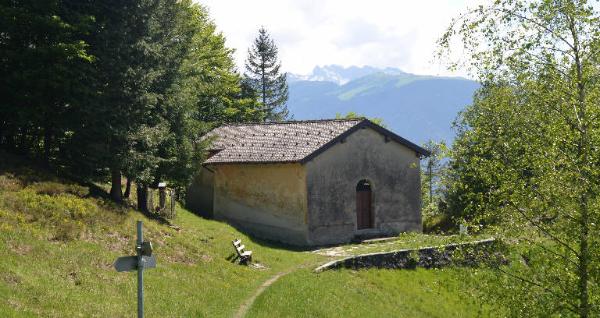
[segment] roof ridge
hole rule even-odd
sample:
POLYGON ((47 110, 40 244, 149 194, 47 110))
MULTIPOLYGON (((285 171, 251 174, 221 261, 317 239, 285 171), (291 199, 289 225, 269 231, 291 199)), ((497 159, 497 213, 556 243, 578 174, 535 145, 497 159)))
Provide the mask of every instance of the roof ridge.
POLYGON ((368 119, 364 117, 358 117, 356 118, 346 118, 324 119, 298 120, 291 120, 275 122, 256 122, 234 123, 227 123, 218 127, 233 126, 237 126, 260 125, 267 125, 290 124, 308 123, 331 122, 341 122, 362 121, 368 119))
POLYGON ((260 123, 227 125, 216 128, 209 134, 216 137, 211 146, 211 150, 222 150, 205 160, 204 164, 259 162, 298 162, 303 163, 310 160, 354 132, 362 128, 370 128, 386 137, 386 142, 390 139, 405 146, 419 154, 428 155, 427 151, 407 140, 365 118, 355 118, 351 119, 327 119, 260 123))

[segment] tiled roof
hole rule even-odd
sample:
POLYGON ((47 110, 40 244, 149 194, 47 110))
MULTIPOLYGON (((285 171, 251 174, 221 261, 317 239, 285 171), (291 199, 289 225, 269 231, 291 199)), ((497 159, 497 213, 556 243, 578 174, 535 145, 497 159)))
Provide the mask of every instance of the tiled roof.
MULTIPOLYGON (((212 155, 203 163, 207 164, 230 163, 264 163, 287 162, 302 162, 315 153, 321 151, 336 140, 360 125, 368 124, 388 132, 387 130, 376 125, 365 119, 337 119, 331 120, 294 121, 271 123, 260 123, 227 125, 216 128, 207 134, 204 138, 213 138, 210 150, 212 155)), ((426 151, 390 132, 388 133, 418 148, 416 151, 426 155, 426 151)))

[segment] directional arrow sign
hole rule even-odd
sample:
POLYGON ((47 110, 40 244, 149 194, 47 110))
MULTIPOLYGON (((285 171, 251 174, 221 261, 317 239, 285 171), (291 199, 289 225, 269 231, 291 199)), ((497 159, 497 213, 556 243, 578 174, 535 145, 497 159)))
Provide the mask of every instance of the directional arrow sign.
POLYGON ((143 268, 155 268, 156 266, 156 260, 155 256, 142 256, 142 262, 143 268))
MULTIPOLYGON (((117 272, 132 271, 138 269, 138 256, 123 256, 125 257, 120 257, 115 261, 114 266, 117 272)), ((143 268, 156 268, 156 258, 153 256, 142 256, 142 262, 143 268)))
POLYGON ((114 264, 114 268, 119 272, 137 271, 138 291, 137 290, 138 302, 138 318, 143 318, 144 314, 143 305, 143 273, 145 268, 156 268, 156 258, 152 254, 152 243, 143 241, 142 226, 142 221, 137 221, 137 233, 136 248, 137 256, 129 256, 119 257, 114 264))
POLYGON ((138 264, 137 256, 123 256, 125 257, 120 257, 115 261, 114 266, 118 273, 119 272, 130 271, 138 269, 137 268, 137 262, 138 264))

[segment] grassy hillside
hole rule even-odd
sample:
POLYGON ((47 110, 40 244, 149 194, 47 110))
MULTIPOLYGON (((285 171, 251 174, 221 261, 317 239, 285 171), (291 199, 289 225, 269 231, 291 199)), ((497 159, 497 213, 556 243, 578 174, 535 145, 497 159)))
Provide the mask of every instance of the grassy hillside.
POLYGON ((355 313, 391 313, 395 316, 462 316, 455 313, 466 312, 476 314, 479 307, 474 300, 466 300, 455 282, 453 271, 336 271, 315 275, 310 269, 330 259, 317 253, 288 249, 249 237, 224 223, 203 219, 179 207, 173 227, 148 219, 128 207, 116 205, 105 199, 101 191, 58 178, 24 162, 19 158, 0 153, 0 317, 130 317, 135 315, 136 288, 135 273, 118 273, 111 267, 116 257, 133 254, 136 220, 144 220, 145 238, 153 242, 158 262, 157 268, 146 272, 146 313, 148 317, 232 317, 261 284, 278 273, 305 266, 283 278, 265 291, 250 308, 249 316, 336 316, 338 312, 350 317, 355 313), (261 269, 234 264, 229 259, 233 253, 230 240, 240 237, 254 253, 256 261, 266 267, 261 269), (437 302, 448 303, 452 311, 443 306, 423 310, 423 306, 437 302))
POLYGON ((351 270, 331 271, 324 272, 317 275, 307 269, 295 272, 282 278, 257 299, 248 316, 253 317, 424 317, 432 318, 437 317, 501 317, 497 309, 481 304, 475 299, 458 294, 465 290, 456 269, 419 270, 382 270, 374 269, 355 271, 351 270))

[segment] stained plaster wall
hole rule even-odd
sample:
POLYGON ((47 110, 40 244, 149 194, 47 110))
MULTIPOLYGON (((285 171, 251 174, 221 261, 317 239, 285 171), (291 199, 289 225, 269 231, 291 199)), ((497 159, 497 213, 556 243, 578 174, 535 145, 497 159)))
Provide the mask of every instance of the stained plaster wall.
POLYGON ((304 166, 297 163, 284 164, 226 164, 212 166, 215 172, 214 181, 214 218, 226 220, 257 236, 296 245, 307 245, 307 210, 306 177, 304 166))
POLYGON ((214 173, 209 168, 203 167, 202 169, 193 181, 191 185, 186 192, 186 207, 191 210, 200 215, 208 218, 213 217, 214 173))
POLYGON ((331 244, 350 241, 355 235, 366 232, 393 235, 406 231, 422 231, 422 224, 420 206, 420 182, 419 159, 415 152, 404 146, 391 140, 387 141, 384 136, 369 128, 363 128, 349 135, 342 143, 338 143, 306 163, 306 174, 308 201, 308 211, 309 241, 311 245, 331 244), (372 189, 372 210, 374 214, 374 229, 357 231, 356 198, 356 184, 363 179, 370 180, 372 189))

